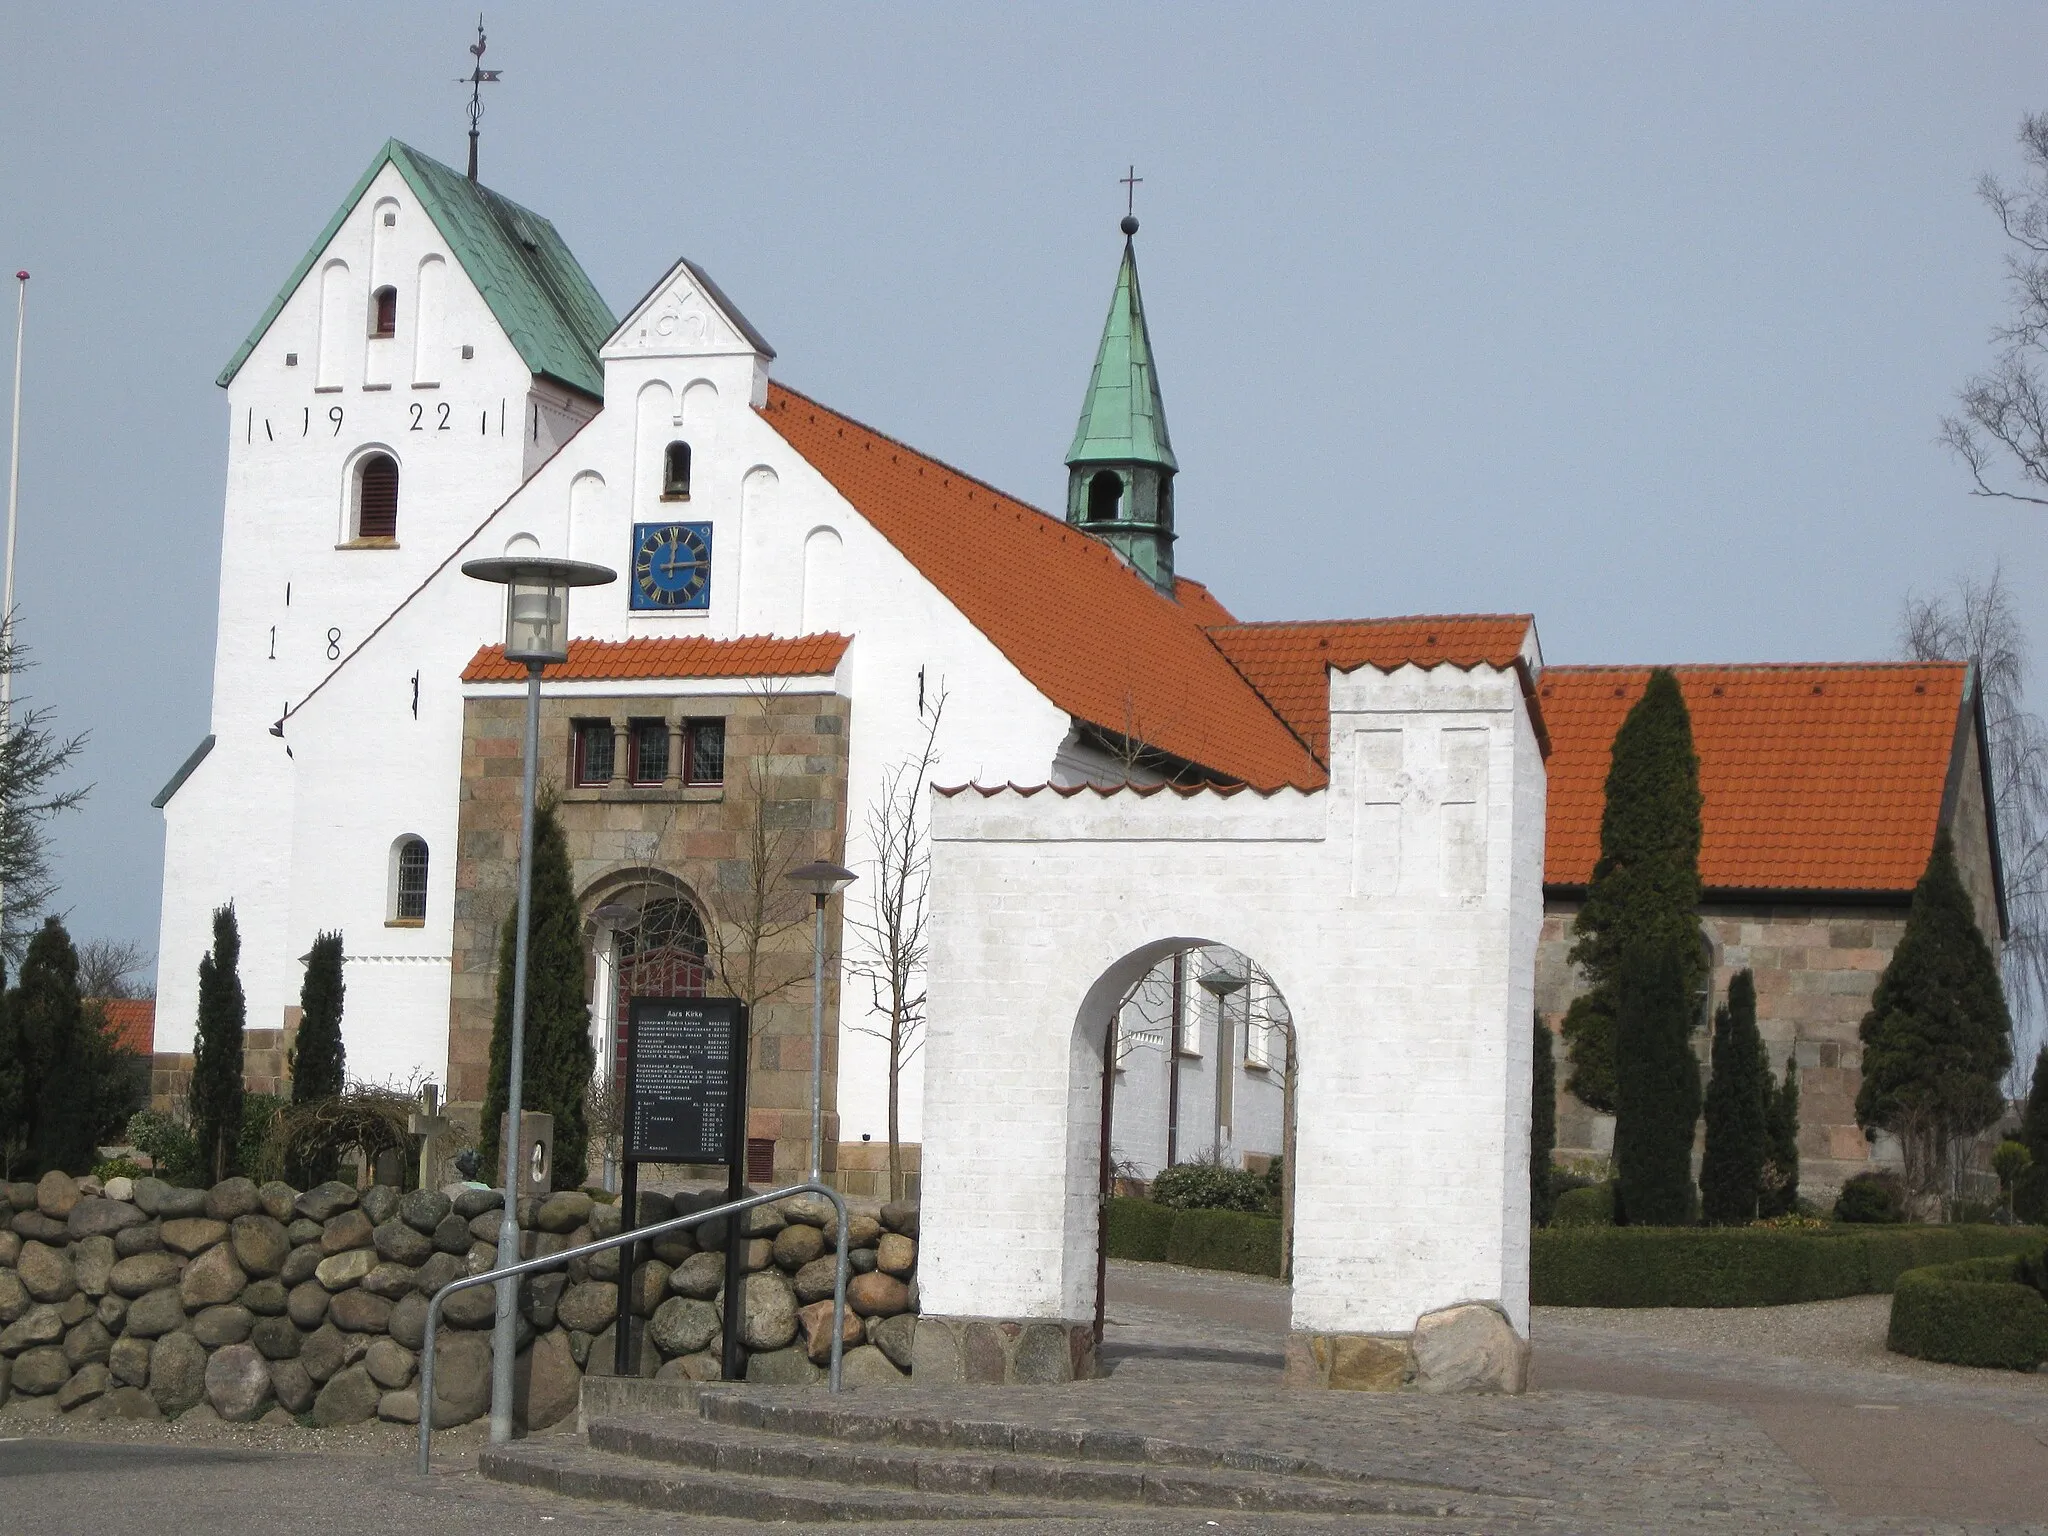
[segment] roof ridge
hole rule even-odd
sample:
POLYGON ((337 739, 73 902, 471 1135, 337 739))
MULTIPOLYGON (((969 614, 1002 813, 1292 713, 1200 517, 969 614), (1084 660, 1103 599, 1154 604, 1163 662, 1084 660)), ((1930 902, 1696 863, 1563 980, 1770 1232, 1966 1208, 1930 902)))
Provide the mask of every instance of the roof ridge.
POLYGON ((1548 663, 1544 669, 1545 676, 1560 672, 1577 674, 1643 672, 1654 670, 1669 670, 1674 672, 1729 671, 1791 672, 1806 671, 1906 671, 1925 668, 1947 669, 1958 668, 1966 669, 1972 665, 1969 659, 1939 659, 1922 660, 1767 662, 1587 663, 1548 663))
POLYGON ((1255 621, 1238 620, 1229 624, 1205 626, 1214 630, 1247 629, 1323 628, 1341 625, 1383 625, 1464 620, 1502 622, 1513 620, 1534 623, 1534 615, 1526 612, 1476 612, 1468 612, 1318 619, 1290 619, 1255 621))

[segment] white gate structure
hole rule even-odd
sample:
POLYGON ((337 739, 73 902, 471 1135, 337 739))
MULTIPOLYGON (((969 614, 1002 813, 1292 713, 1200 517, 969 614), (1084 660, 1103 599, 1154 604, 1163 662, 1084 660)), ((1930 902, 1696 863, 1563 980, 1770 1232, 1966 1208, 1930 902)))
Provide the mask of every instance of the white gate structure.
POLYGON ((1408 1339, 1422 1316, 1464 1302, 1492 1303, 1523 1339, 1528 1329, 1528 1150, 1534 962, 1541 921, 1545 783, 1542 730, 1526 666, 1331 671, 1328 787, 1280 791, 972 786, 935 792, 917 1371, 920 1380, 1049 1381, 1092 1375, 1104 1046, 1113 1009, 1135 979, 1174 948, 1217 942, 1250 956, 1269 973, 1290 1007, 1299 1047, 1291 1376, 1333 1385, 1332 1359, 1408 1339))

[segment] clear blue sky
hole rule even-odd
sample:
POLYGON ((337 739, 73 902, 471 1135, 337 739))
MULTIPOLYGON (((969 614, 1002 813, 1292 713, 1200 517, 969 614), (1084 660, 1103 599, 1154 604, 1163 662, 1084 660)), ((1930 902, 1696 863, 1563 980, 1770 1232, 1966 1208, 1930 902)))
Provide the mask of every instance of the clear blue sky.
MULTIPOLYGON (((1891 653, 1901 597, 2004 562, 2036 640, 2048 643, 2048 513, 1973 500, 1933 433, 2002 309, 2001 241, 1971 188, 1982 170, 2012 171, 2019 116, 2048 105, 2048 15, 2037 6, 1149 6, 493 5, 484 179, 553 219, 615 309, 628 305, 681 253, 703 263, 779 349, 778 377, 1046 507, 1060 503, 1065 451, 1114 275, 1125 163, 1139 165, 1140 260, 1180 474, 1181 564, 1247 618, 1532 609, 1552 661, 1873 658, 1891 653)), ((449 5, 52 7, 6 0, 0 28, 0 269, 31 268, 18 599, 35 700, 91 734, 89 807, 56 830, 64 904, 77 934, 155 941, 162 830, 147 801, 206 730, 226 424, 217 371, 387 135, 459 164, 472 9, 449 5)))

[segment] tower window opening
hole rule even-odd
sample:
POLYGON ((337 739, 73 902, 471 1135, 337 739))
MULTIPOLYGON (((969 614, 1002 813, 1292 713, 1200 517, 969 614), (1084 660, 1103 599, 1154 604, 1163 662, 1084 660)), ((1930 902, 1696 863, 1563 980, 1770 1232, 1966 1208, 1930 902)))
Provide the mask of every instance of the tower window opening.
POLYGON ((1092 523, 1116 521, 1120 515, 1123 492, 1123 478, 1113 471, 1105 470, 1097 473, 1090 479, 1088 490, 1087 521, 1092 523))
POLYGON ((580 787, 601 787, 609 783, 613 775, 615 756, 615 744, 612 723, 608 720, 582 720, 575 722, 573 742, 573 783, 580 787))
POLYGON ((376 337, 391 337, 395 335, 397 314, 397 293, 395 287, 387 285, 376 290, 373 295, 373 309, 374 319, 372 335, 376 337))
POLYGON ((669 444, 664 453, 663 499, 687 500, 690 495, 691 471, 691 448, 687 442, 677 441, 669 444))
POLYGON ((416 836, 400 839, 397 849, 392 916, 398 922, 422 922, 426 917, 429 862, 429 851, 426 842, 416 836))
POLYGON ((356 539, 395 539, 398 497, 399 473, 395 460, 386 454, 376 453, 364 457, 357 471, 357 512, 355 534, 356 539))

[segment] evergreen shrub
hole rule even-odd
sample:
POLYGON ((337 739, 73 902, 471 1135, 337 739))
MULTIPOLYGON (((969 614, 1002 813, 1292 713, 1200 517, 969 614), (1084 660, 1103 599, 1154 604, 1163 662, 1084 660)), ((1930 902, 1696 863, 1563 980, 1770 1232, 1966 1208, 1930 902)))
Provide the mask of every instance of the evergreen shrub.
POLYGON ((1143 1199, 1117 1197, 1108 1201, 1106 1249, 1111 1257, 1148 1262, 1165 1262, 1177 1211, 1143 1199))
POLYGON ((1972 1258, 2014 1255, 2041 1247, 2039 1230, 1976 1226, 1833 1227, 1819 1232, 1762 1228, 1628 1228, 1559 1230, 1532 1232, 1531 1299, 1537 1305, 1604 1307, 1736 1307, 1782 1305, 1890 1291, 1900 1275, 1915 1268, 1972 1258))
POLYGON ((1556 1192, 1552 1161, 1555 1145, 1556 1082, 1553 1037, 1539 1011, 1533 1017, 1532 1062, 1532 1088, 1529 1179, 1531 1224, 1540 1227, 1550 1224, 1556 1192))
POLYGON ((1274 1217, 1227 1210, 1168 1208, 1140 1198, 1114 1197, 1108 1202, 1106 1251, 1109 1257, 1150 1262, 1168 1262, 1199 1268, 1275 1276, 1281 1275, 1281 1223, 1274 1217))
POLYGON ((1886 1348, 1918 1358, 1971 1366, 2031 1371, 2048 1359, 2048 1298, 2021 1278, 2034 1254, 1981 1258, 1911 1270, 1899 1276, 1894 1289, 1886 1348))
POLYGON ((1211 1163, 1176 1164, 1160 1172, 1152 1183, 1148 1197, 1156 1204, 1177 1209, 1224 1210, 1255 1213, 1271 1211, 1275 1189, 1264 1176, 1240 1169, 1230 1169, 1211 1163))
POLYGON ((1886 1172, 1868 1172, 1854 1176, 1845 1183, 1834 1207, 1834 1220, 1846 1223, 1869 1224, 1903 1223, 1906 1219, 1906 1203, 1903 1182, 1897 1174, 1886 1172))
POLYGON ((1586 1184, 1569 1190, 1557 1197, 1549 1225, 1554 1228, 1612 1227, 1614 1223, 1614 1190, 1611 1184, 1586 1184))

